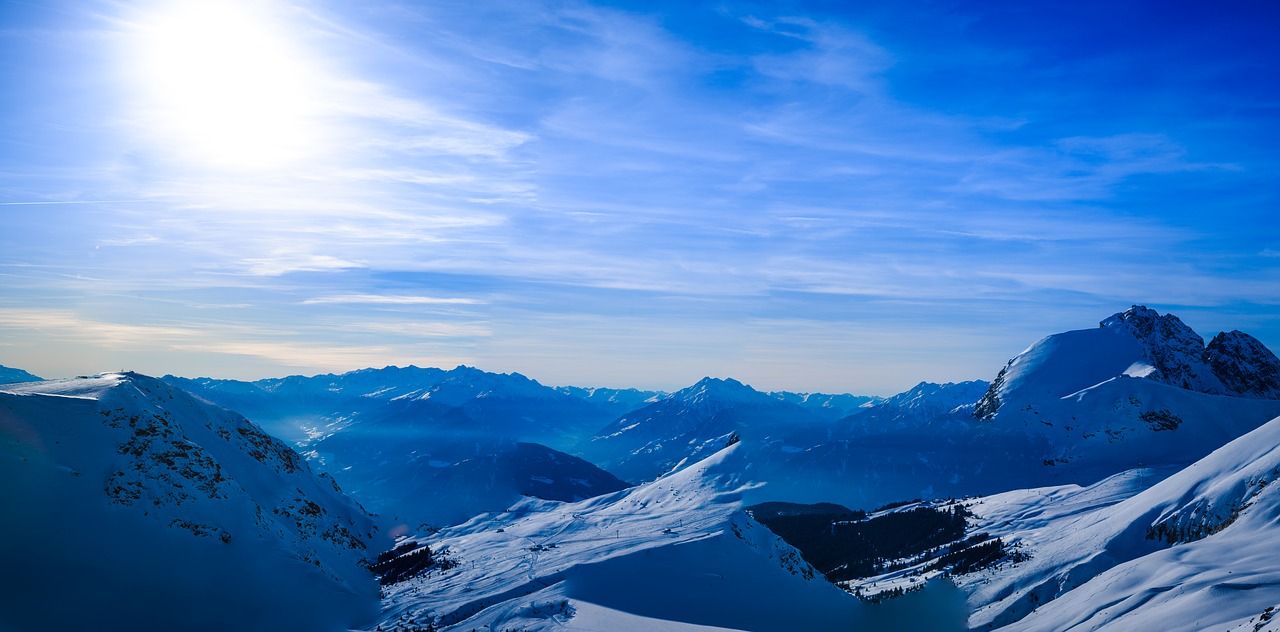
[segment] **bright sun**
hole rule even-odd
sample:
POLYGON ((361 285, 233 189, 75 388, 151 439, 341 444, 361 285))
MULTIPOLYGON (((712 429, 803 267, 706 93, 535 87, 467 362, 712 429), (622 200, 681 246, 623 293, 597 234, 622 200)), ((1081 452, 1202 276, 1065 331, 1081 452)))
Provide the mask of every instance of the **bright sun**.
POLYGON ((256 169, 289 165, 314 154, 322 140, 320 81, 314 65, 260 2, 180 0, 166 4, 136 22, 132 41, 141 115, 147 133, 184 160, 203 167, 256 169))

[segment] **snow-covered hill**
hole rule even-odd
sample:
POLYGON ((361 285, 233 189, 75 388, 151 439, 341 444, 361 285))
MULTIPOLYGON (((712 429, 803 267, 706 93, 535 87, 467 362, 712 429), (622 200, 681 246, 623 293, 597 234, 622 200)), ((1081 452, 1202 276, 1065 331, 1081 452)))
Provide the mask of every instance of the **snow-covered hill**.
POLYGON ((750 465, 736 445, 653 482, 615 494, 572 504, 528 500, 499 513, 484 516, 417 541, 456 565, 388 586, 380 626, 386 631, 410 623, 447 630, 683 631, 708 630, 841 630, 874 629, 872 609, 826 582, 790 547, 742 512, 740 496, 749 485, 750 465))
POLYGON ((371 518, 330 479, 315 475, 297 453, 236 413, 204 403, 159 380, 132 373, 111 373, 89 378, 28 383, 0 387, 0 523, 0 552, 6 579, 0 589, 0 629, 189 630, 344 630, 376 613, 376 587, 363 564, 379 545, 371 518))
POLYGON ((977 500, 970 505, 980 528, 1017 544, 1031 558, 1008 568, 971 575, 959 581, 975 610, 969 623, 977 629, 1040 630, 1133 630, 1276 629, 1278 621, 1267 626, 1263 614, 1280 604, 1280 566, 1275 563, 1276 542, 1280 542, 1280 470, 1280 421, 1279 417, 1165 479, 1147 469, 1127 472, 1085 488, 1073 486, 1015 491, 977 500))
POLYGON ((42 379, 21 369, 0 365, 0 384, 6 384, 39 381, 42 379))

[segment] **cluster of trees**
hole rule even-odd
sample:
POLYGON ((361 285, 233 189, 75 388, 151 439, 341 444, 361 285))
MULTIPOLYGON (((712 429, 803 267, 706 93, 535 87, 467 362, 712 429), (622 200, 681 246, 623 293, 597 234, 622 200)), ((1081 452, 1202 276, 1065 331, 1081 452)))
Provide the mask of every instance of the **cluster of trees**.
POLYGON ((902 511, 880 514, 867 520, 865 512, 848 510, 825 513, 813 511, 781 511, 772 504, 753 508, 752 516, 798 550, 806 560, 833 582, 865 578, 929 562, 923 570, 938 570, 948 574, 965 574, 990 566, 1013 555, 1003 541, 982 533, 965 538, 968 511, 959 504, 939 508, 925 505, 902 511))
POLYGON ((852 520, 845 514, 782 515, 756 518, 777 535, 799 550, 806 560, 833 582, 869 577, 892 569, 891 561, 914 557, 964 538, 967 512, 957 504, 948 510, 924 506, 880 515, 870 519, 852 520))
POLYGON ((1216 533, 1231 525, 1238 517, 1243 507, 1233 506, 1226 517, 1214 514, 1211 519, 1208 515, 1201 516, 1201 520, 1189 520, 1179 525, 1177 520, 1170 519, 1156 524, 1147 529, 1146 536, 1147 540, 1160 540, 1170 544, 1186 543, 1200 540, 1216 533))
POLYGON ((993 565, 1011 555, 1016 555, 1020 560, 1023 554, 1010 552, 1001 539, 990 539, 989 534, 981 533, 946 547, 946 552, 942 553, 929 567, 932 570, 940 570, 947 574, 961 575, 970 573, 993 565))
POLYGON ((445 555, 433 553, 429 546, 421 545, 412 541, 406 541, 389 550, 379 554, 370 568, 378 578, 380 584, 385 586, 397 583, 423 574, 433 569, 446 570, 456 567, 457 563, 445 555))

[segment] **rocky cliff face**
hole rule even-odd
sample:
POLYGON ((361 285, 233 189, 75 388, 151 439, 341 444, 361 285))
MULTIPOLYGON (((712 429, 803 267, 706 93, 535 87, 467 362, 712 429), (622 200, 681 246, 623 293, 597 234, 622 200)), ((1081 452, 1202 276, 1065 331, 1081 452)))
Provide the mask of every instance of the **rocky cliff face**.
POLYGON ((1141 346, 1145 356, 1155 371, 1143 377, 1189 390, 1213 394, 1231 394, 1205 360, 1205 344, 1203 338, 1173 314, 1162 314, 1143 306, 1134 306, 1129 309, 1103 320, 1099 325, 1104 328, 1112 328, 1127 332, 1133 336, 1141 346))
POLYGON ((1280 359, 1259 341, 1246 333, 1235 330, 1217 334, 1205 348, 1204 359, 1229 392, 1241 396, 1268 399, 1280 399, 1280 359))

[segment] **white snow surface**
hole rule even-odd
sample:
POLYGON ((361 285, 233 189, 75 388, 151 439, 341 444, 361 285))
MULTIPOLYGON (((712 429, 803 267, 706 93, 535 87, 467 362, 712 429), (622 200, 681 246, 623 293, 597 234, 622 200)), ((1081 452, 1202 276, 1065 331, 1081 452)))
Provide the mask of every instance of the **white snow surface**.
POLYGON ((733 445, 697 463, 639 487, 572 504, 528 499, 501 513, 485 515, 419 540, 460 563, 456 569, 432 573, 387 587, 381 624, 386 629, 412 618, 420 625, 432 620, 447 630, 498 629, 543 630, 830 630, 857 629, 866 608, 853 597, 826 582, 790 547, 741 511, 740 494, 750 486, 744 473, 749 468, 733 445))
POLYGON ((1112 327, 1070 331, 1048 336, 1037 342, 1010 361, 998 391, 1004 401, 1038 401, 1061 398, 1128 372, 1136 365, 1146 364, 1143 350, 1136 339, 1125 330, 1112 327))
POLYGON ((1015 491, 983 498, 968 504, 979 520, 976 529, 1001 537, 1031 556, 1029 560, 997 570, 983 571, 957 580, 973 608, 969 623, 973 629, 1031 630, 1192 630, 1215 629, 1270 629, 1261 618, 1268 607, 1280 606, 1280 565, 1274 560, 1280 535, 1280 485, 1273 484, 1280 475, 1280 418, 1275 419, 1161 481, 1161 473, 1135 469, 1087 487, 1068 486, 1015 491))

